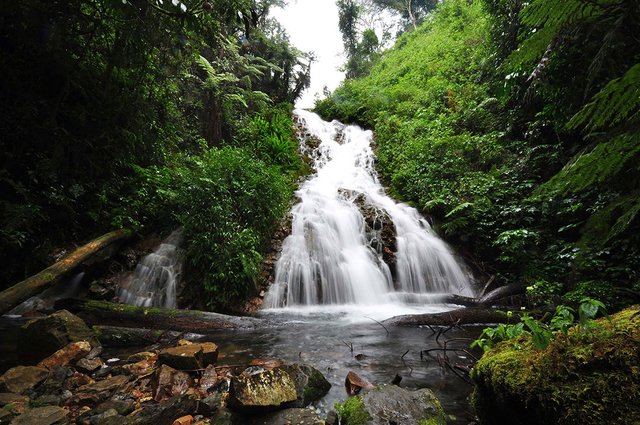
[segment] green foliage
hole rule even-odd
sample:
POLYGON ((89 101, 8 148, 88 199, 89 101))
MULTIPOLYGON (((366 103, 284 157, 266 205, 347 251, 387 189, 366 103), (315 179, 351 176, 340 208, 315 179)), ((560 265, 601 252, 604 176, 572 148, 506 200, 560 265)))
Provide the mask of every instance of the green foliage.
POLYGON ((553 423, 563 424, 608 423, 622 424, 639 422, 640 418, 637 405, 640 400, 640 376, 639 361, 640 333, 638 307, 636 306, 606 318, 596 320, 596 325, 586 331, 580 326, 571 327, 565 333, 557 333, 555 339, 543 350, 536 348, 530 340, 522 340, 519 348, 510 343, 497 344, 493 349, 485 353, 470 373, 476 385, 472 398, 475 409, 482 422, 491 423, 503 420, 506 411, 515 418, 528 418, 523 423, 539 425, 553 423))
MULTIPOLYGON (((500 342, 509 341, 518 349, 522 348, 523 341, 522 337, 526 336, 532 343, 534 347, 540 350, 546 349, 549 344, 559 333, 566 335, 569 329, 575 325, 575 309, 564 305, 558 305, 554 314, 547 323, 537 319, 527 313, 520 315, 520 322, 515 324, 501 324, 494 328, 485 328, 479 337, 472 343, 471 347, 478 347, 487 352, 500 342)), ((584 298, 580 300, 578 311, 578 322, 583 330, 594 326, 594 319, 600 314, 606 314, 605 305, 600 301, 590 298, 584 298)), ((510 317, 514 314, 508 311, 510 317)))
POLYGON ((153 215, 158 225, 182 227, 186 243, 186 266, 192 299, 205 300, 208 307, 224 308, 240 301, 255 292, 255 283, 261 264, 263 247, 270 238, 273 229, 288 208, 292 190, 291 181, 274 166, 267 166, 256 158, 246 149, 226 147, 222 149, 211 149, 199 156, 185 156, 182 164, 169 168, 139 169, 143 181, 137 195, 131 204, 141 209, 136 214, 148 222, 153 222, 153 215))
POLYGON ((365 409, 362 401, 357 395, 349 398, 343 403, 336 403, 334 407, 339 416, 342 424, 347 425, 365 425, 371 418, 365 409))

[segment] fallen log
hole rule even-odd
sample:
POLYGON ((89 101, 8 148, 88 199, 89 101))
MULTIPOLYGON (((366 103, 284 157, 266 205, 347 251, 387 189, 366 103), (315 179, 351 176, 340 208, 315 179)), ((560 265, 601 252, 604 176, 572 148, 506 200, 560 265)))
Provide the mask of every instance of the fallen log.
POLYGON ((489 308, 462 308, 446 312, 396 316, 382 322, 387 325, 404 326, 446 326, 476 324, 505 323, 516 323, 519 319, 517 314, 510 318, 505 312, 499 311, 489 308))
POLYGON ((467 297, 455 294, 446 294, 436 300, 440 302, 450 304, 462 305, 468 307, 487 307, 498 301, 514 296, 524 294, 526 291, 526 287, 521 284, 510 284, 494 289, 487 294, 479 297, 480 298, 467 297))
POLYGON ((55 305, 55 309, 65 309, 77 315, 91 325, 115 326, 119 327, 164 330, 198 333, 205 333, 223 329, 249 329, 266 325, 266 321, 256 318, 232 316, 216 313, 193 310, 167 309, 140 307, 103 301, 71 299, 57 301, 55 305))
POLYGON ((116 242, 131 237, 132 233, 129 229, 121 229, 106 234, 78 248, 68 255, 59 261, 35 275, 24 280, 1 292, 0 293, 0 315, 6 313, 27 299, 40 293, 61 280, 97 253, 116 242))

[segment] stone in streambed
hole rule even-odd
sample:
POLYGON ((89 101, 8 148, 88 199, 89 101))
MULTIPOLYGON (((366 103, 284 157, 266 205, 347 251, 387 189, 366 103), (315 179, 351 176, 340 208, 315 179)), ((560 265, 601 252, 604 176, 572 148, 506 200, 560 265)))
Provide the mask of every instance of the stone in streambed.
POLYGON ((159 401, 172 396, 185 394, 189 389, 193 387, 194 383, 190 376, 186 373, 172 368, 166 365, 162 365, 155 373, 152 382, 152 392, 154 400, 159 401))
POLYGON ((82 319, 65 310, 62 310, 48 316, 34 320, 23 326, 23 333, 21 338, 18 342, 17 352, 20 359, 26 363, 30 364, 34 364, 51 355, 62 348, 73 342, 84 341, 88 341, 92 347, 96 347, 100 345, 89 328, 82 319))
POLYGON ((309 409, 299 408, 291 408, 267 414, 258 418, 254 418, 247 423, 251 425, 324 425, 325 421, 321 420, 315 412, 309 409))
POLYGON ((37 365, 38 367, 42 367, 50 370, 55 367, 59 366, 63 366, 80 359, 90 353, 91 349, 90 343, 86 341, 77 341, 69 344, 53 353, 53 354, 42 360, 37 365))
POLYGON ((175 420, 184 416, 194 414, 197 408, 198 402, 189 395, 182 395, 173 397, 156 404, 147 404, 140 413, 134 416, 128 416, 127 425, 172 425, 175 420))
POLYGON ((77 361, 75 365, 78 370, 84 373, 91 373, 97 370, 103 366, 103 361, 98 357, 91 359, 85 357, 77 361))
POLYGON ((370 383, 370 382, 353 371, 349 371, 345 380, 345 389, 349 395, 356 395, 363 389, 370 389, 374 388, 374 385, 370 383))
POLYGON ((197 343, 169 348, 160 351, 159 356, 159 361, 172 367, 179 370, 191 370, 202 369, 209 365, 216 362, 218 355, 218 348, 216 344, 209 342, 197 343))
POLYGON ((34 388, 45 380, 49 376, 49 371, 44 368, 33 366, 17 366, 7 371, 0 378, 0 391, 5 391, 19 394, 34 388))
POLYGON ((46 406, 28 410, 23 414, 15 418, 11 423, 11 425, 51 425, 68 423, 67 418, 69 414, 69 411, 60 407, 50 406, 46 406))
POLYGON ((124 388, 129 383, 129 377, 123 375, 119 375, 79 387, 74 397, 74 401, 83 403, 90 402, 96 403, 111 397, 115 392, 124 388))
POLYGON ((291 376, 296 388, 297 398, 295 402, 291 403, 290 407, 305 407, 314 401, 319 399, 325 395, 330 390, 331 385, 326 379, 321 372, 309 365, 305 364, 294 364, 281 367, 291 376))
POLYGON ((431 389, 423 389, 412 391, 393 385, 385 386, 365 391, 360 396, 364 410, 370 418, 365 424, 370 425, 386 425, 392 423, 399 425, 414 425, 423 421, 435 425, 446 425, 446 417, 438 400, 431 389))
POLYGON ((272 409, 277 408, 284 404, 292 402, 297 400, 297 396, 296 385, 288 372, 278 368, 268 370, 258 367, 252 367, 247 369, 238 376, 232 378, 230 385, 229 400, 229 406, 238 411, 243 412, 249 412, 257 410, 272 409))
POLYGON ((29 401, 29 397, 18 394, 12 393, 0 393, 0 407, 3 407, 8 404, 23 403, 25 403, 29 401))

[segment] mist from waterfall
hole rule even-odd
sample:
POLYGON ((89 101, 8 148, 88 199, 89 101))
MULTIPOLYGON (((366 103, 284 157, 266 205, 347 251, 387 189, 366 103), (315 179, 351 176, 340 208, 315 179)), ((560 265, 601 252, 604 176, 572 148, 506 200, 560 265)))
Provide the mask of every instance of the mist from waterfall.
POLYGON ((386 195, 374 169, 375 157, 372 148, 373 134, 356 126, 345 126, 335 121, 329 124, 315 114, 302 110, 295 110, 296 118, 311 135, 301 140, 301 149, 313 158, 316 173, 299 188, 297 195, 301 201, 292 208, 292 233, 285 240, 275 270, 275 281, 266 295, 264 307, 269 308, 348 304, 366 306, 393 303, 424 302, 429 294, 448 293, 471 295, 470 277, 445 243, 438 237, 424 218, 413 207, 396 202, 386 195), (371 228, 367 224, 361 208, 363 201, 369 209, 387 215, 392 220, 396 235, 394 274, 379 248, 380 241, 372 241, 371 228), (318 145, 312 146, 314 139, 318 145))

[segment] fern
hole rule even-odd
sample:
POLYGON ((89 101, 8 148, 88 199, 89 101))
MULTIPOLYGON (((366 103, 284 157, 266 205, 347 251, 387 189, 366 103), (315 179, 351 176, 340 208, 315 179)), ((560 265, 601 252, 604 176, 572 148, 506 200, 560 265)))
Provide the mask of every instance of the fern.
POLYGON ((524 25, 534 28, 543 26, 557 28, 565 24, 574 23, 599 11, 601 8, 593 2, 589 2, 582 0, 534 0, 521 11, 521 20, 524 25))
POLYGON ((570 129, 581 127, 591 131, 603 128, 615 126, 632 115, 637 115, 640 107, 640 62, 630 68, 622 77, 611 81, 598 93, 594 96, 593 100, 589 103, 572 118, 566 126, 570 129))

